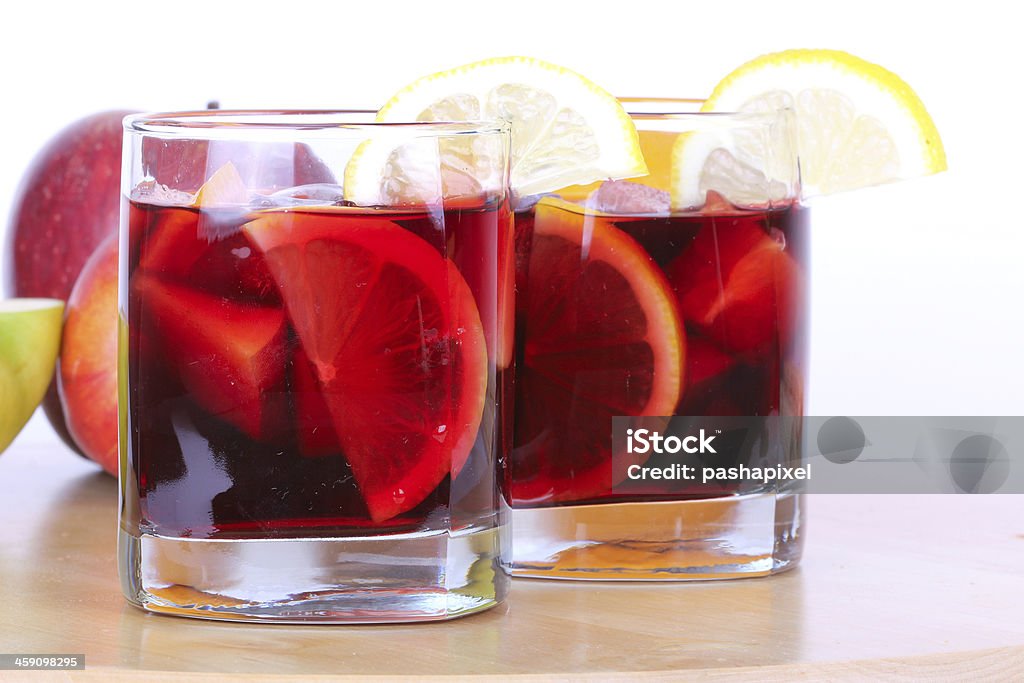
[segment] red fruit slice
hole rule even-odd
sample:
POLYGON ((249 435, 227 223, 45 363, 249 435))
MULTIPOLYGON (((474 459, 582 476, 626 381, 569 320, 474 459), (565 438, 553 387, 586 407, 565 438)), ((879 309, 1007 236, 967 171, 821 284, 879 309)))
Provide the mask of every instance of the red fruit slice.
POLYGON ((141 270, 217 295, 267 304, 279 304, 280 300, 271 275, 259 251, 252 247, 240 231, 243 224, 250 219, 249 194, 238 172, 230 162, 214 173, 200 189, 191 206, 166 207, 151 209, 148 232, 139 260, 141 270))
POLYGON ((299 447, 302 454, 308 458, 340 453, 341 449, 329 409, 323 397, 315 369, 302 349, 298 348, 294 352, 293 365, 292 392, 295 400, 299 447))
POLYGON ((132 281, 141 314, 151 322, 161 336, 164 354, 175 368, 185 388, 203 410, 233 425, 253 439, 266 440, 281 434, 287 412, 282 404, 287 356, 285 319, 281 309, 242 305, 182 287, 165 283, 147 275, 139 275, 132 281))
POLYGON ((780 231, 766 232, 762 219, 729 215, 708 222, 689 247, 669 265, 667 271, 678 296, 680 309, 687 322, 695 325, 706 335, 728 350, 741 354, 764 355, 779 343, 786 347, 793 332, 801 274, 795 262, 785 250, 785 240, 780 231))
MULTIPOLYGON (((197 238, 201 218, 199 213, 186 207, 146 209, 149 213, 150 238, 142 245, 139 264, 142 272, 213 295, 267 305, 280 305, 280 298, 272 276, 259 250, 252 246, 242 233, 237 233, 215 241, 197 238)), ((235 230, 239 230, 249 216, 237 213, 229 218, 235 230)))
POLYGON ((384 521, 418 506, 448 474, 455 476, 461 469, 476 438, 483 411, 488 372, 487 351, 479 315, 471 291, 453 264, 420 238, 385 219, 345 209, 305 211, 268 211, 243 229, 265 255, 303 348, 314 366, 342 448, 373 520, 384 521))
MULTIPOLYGON (((243 234, 239 233, 209 245, 201 256, 188 271, 182 280, 194 287, 213 294, 265 305, 280 306, 281 299, 270 271, 261 252, 250 243, 243 234)), ((235 225, 240 227, 243 222, 239 221, 235 225)))
MULTIPOLYGON (((158 271, 165 275, 178 278, 187 276, 190 270, 203 255, 211 243, 219 237, 215 221, 197 212, 171 210, 155 228, 155 233, 148 238, 146 250, 141 254, 140 268, 150 271, 158 271)), ((235 207, 239 226, 245 216, 245 206, 249 200, 248 190, 234 165, 228 162, 213 173, 197 192, 190 208, 208 211, 219 209, 222 217, 224 208, 235 207)))
POLYGON ((184 280, 192 267, 209 245, 207 241, 199 239, 199 211, 186 207, 160 207, 145 209, 149 214, 146 224, 146 237, 140 240, 142 246, 139 257, 139 268, 147 273, 177 280, 184 280))
POLYGON ((511 496, 514 503, 547 503, 586 499, 610 491, 613 481, 610 419, 617 415, 672 415, 683 384, 685 338, 669 284, 648 254, 631 238, 605 218, 588 215, 563 202, 543 200, 537 205, 524 286, 518 294, 524 335, 523 362, 517 371, 515 443, 512 466, 511 496))

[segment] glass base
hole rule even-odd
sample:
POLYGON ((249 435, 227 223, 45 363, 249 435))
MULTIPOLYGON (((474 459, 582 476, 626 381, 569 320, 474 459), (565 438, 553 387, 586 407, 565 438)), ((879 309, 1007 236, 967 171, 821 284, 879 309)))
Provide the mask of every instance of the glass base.
POLYGON ((218 540, 173 538, 144 534, 138 536, 120 531, 119 544, 122 590, 130 602, 148 611, 207 619, 285 623, 384 623, 446 620, 485 610, 504 600, 510 578, 500 565, 500 533, 494 528, 464 532, 394 535, 385 537, 218 540))
POLYGON ((702 500, 616 503, 512 510, 512 568, 513 576, 583 580, 696 580, 753 577, 781 572, 796 566, 802 554, 805 503, 802 495, 768 493, 702 500))

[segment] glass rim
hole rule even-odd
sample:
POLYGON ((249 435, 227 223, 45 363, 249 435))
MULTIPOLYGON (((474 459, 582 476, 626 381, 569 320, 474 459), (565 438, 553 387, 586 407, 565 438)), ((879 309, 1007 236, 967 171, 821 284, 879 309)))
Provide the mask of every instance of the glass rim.
POLYGON ((697 113, 701 105, 706 102, 706 98, 671 97, 643 96, 620 96, 616 98, 628 112, 634 109, 639 111, 644 108, 648 108, 652 110, 665 110, 656 113, 697 113))
POLYGON ((793 107, 782 107, 774 110, 758 111, 719 111, 711 112, 701 111, 700 107, 706 102, 706 98, 642 97, 624 97, 616 97, 629 117, 639 120, 707 120, 712 119, 746 121, 769 121, 774 120, 793 111, 793 107))
POLYGON ((126 132, 165 137, 184 138, 210 138, 241 134, 259 136, 265 134, 277 136, 284 132, 319 134, 341 131, 364 135, 372 131, 390 131, 411 136, 435 137, 465 135, 488 135, 508 133, 511 125, 500 119, 485 119, 465 121, 393 122, 375 122, 376 110, 314 109, 207 109, 141 113, 126 115, 121 123, 126 132))

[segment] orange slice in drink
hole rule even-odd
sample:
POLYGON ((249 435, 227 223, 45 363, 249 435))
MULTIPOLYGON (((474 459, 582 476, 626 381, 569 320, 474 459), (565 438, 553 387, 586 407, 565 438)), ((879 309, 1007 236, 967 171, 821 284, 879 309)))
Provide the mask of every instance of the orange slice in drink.
POLYGON ((339 209, 302 212, 268 210, 242 230, 264 255, 281 294, 289 318, 316 377, 341 450, 349 463, 373 521, 382 522, 418 506, 450 473, 454 477, 464 465, 477 436, 485 403, 488 363, 483 330, 471 290, 452 263, 421 238, 389 220, 339 209))
POLYGON ((564 502, 590 498, 606 493, 625 473, 612 471, 612 416, 671 415, 681 395, 685 363, 685 337, 669 283, 648 254, 631 237, 614 226, 610 218, 585 213, 583 207, 559 200, 544 199, 536 206, 535 221, 518 309, 523 335, 522 364, 517 370, 516 444, 511 499, 516 504, 564 502))

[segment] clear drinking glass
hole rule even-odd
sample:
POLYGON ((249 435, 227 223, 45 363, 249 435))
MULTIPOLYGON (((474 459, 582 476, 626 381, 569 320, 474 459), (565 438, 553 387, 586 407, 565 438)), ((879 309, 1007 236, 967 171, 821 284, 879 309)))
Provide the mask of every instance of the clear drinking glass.
POLYGON ((504 457, 503 411, 510 323, 512 225, 507 192, 509 130, 501 122, 373 124, 371 113, 218 111, 130 116, 125 121, 120 287, 121 493, 119 549, 122 586, 129 601, 150 611, 215 619, 346 623, 447 619, 489 608, 504 599, 508 581, 499 559, 504 524, 497 462, 504 457), (469 166, 460 153, 470 148, 478 155, 469 166))
POLYGON ((799 429, 780 428, 776 416, 802 416, 806 361, 808 220, 799 202, 799 173, 791 110, 700 114, 700 100, 623 100, 637 128, 648 171, 647 176, 572 188, 519 205, 516 214, 516 400, 514 446, 506 472, 513 522, 512 567, 515 575, 552 578, 673 580, 762 575, 793 567, 801 554, 802 503, 790 487, 630 479, 628 466, 671 466, 678 459, 671 455, 626 454, 622 434, 612 436, 615 416, 650 416, 648 424, 678 431, 710 417, 754 417, 761 432, 756 447, 696 456, 705 464, 724 467, 800 460, 799 429))

